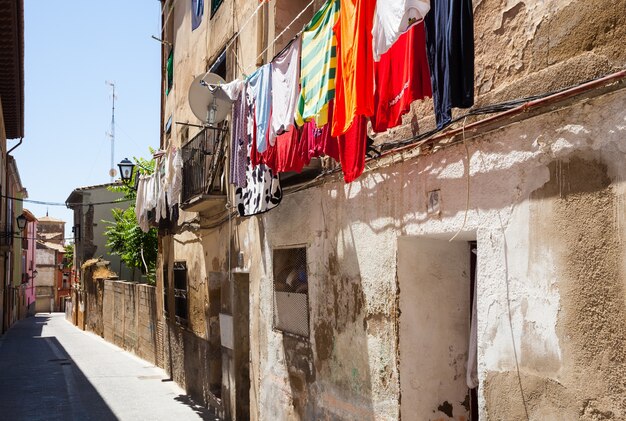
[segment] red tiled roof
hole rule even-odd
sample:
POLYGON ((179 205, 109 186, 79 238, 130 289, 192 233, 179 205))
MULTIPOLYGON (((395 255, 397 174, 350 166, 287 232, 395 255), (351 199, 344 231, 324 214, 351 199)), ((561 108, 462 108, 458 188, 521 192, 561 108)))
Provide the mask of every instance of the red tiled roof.
POLYGON ((0 96, 6 131, 6 136, 10 139, 23 137, 24 128, 24 29, 23 0, 0 0, 0 96))

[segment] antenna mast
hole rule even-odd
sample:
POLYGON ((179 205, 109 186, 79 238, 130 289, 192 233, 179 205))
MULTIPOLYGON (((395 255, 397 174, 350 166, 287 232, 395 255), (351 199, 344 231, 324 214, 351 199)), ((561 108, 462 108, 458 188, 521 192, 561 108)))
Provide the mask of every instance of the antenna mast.
POLYGON ((111 126, 110 131, 108 134, 111 140, 111 156, 110 169, 109 174, 111 178, 111 183, 113 182, 116 174, 114 158, 115 138, 115 101, 116 97, 115 92, 115 86, 114 82, 106 81, 106 84, 112 87, 112 111, 111 126))

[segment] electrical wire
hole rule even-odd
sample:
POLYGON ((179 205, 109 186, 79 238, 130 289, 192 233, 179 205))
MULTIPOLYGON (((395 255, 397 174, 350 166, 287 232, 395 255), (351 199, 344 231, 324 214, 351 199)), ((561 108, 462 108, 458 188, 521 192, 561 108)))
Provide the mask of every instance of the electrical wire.
MULTIPOLYGON (((404 139, 395 141, 385 142, 377 146, 383 151, 392 150, 397 147, 406 146, 450 129, 452 125, 469 117, 495 113, 507 111, 518 107, 528 102, 540 99, 566 91, 573 88, 575 86, 570 86, 557 90, 548 92, 541 94, 525 97, 488 105, 473 109, 462 115, 451 120, 448 124, 441 128, 436 128, 427 132, 404 139)), ((595 78, 584 83, 592 82, 601 78, 595 78)))
POLYGON ((136 200, 134 199, 125 199, 123 198, 112 201, 94 202, 67 202, 63 203, 59 202, 51 202, 34 200, 14 197, 9 196, 5 195, 0 195, 3 198, 20 202, 36 204, 38 205, 55 206, 70 207, 77 206, 102 205, 115 204, 129 202, 136 200))
MULTIPOLYGON (((305 7, 284 29, 279 35, 274 38, 272 42, 268 44, 264 50, 257 56, 253 64, 250 65, 245 69, 248 70, 253 66, 257 67, 256 64, 269 49, 269 48, 273 46, 276 42, 284 33, 288 31, 293 24, 303 15, 305 11, 315 3, 315 0, 311 0, 305 7)), ((294 37, 295 38, 304 31, 301 29, 294 37)), ((274 58, 269 61, 273 61, 274 58)))

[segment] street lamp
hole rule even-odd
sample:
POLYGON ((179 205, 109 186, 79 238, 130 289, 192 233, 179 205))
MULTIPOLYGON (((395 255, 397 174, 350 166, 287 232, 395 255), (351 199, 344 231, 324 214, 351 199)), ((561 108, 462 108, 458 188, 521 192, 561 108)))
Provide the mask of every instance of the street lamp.
POLYGON ((118 165, 120 171, 120 175, 123 183, 127 183, 132 180, 133 171, 135 166, 128 158, 124 158, 118 165))
POLYGON ((17 225, 20 231, 23 231, 26 226, 27 222, 27 218, 22 214, 16 217, 16 219, 17 225))

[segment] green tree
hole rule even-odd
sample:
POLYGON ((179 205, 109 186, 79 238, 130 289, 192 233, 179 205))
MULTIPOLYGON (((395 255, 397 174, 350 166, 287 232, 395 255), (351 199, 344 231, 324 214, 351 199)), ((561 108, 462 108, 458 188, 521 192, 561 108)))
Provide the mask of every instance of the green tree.
POLYGON ((75 244, 72 243, 65 245, 65 250, 64 259, 65 263, 68 268, 72 268, 73 266, 74 249, 74 245, 75 244))
POLYGON ((155 164, 154 160, 147 160, 140 158, 133 158, 137 167, 135 174, 129 185, 121 184, 108 188, 112 191, 121 192, 124 196, 119 200, 130 204, 126 209, 118 208, 112 209, 113 221, 103 221, 109 226, 105 232, 107 239, 107 245, 110 249, 112 254, 119 255, 121 260, 125 263, 127 267, 139 269, 146 277, 150 284, 154 284, 156 279, 155 275, 158 243, 157 232, 156 228, 151 228, 147 233, 142 231, 138 225, 135 213, 136 190, 128 186, 134 186, 134 178, 141 174, 151 174, 154 170, 155 164))

